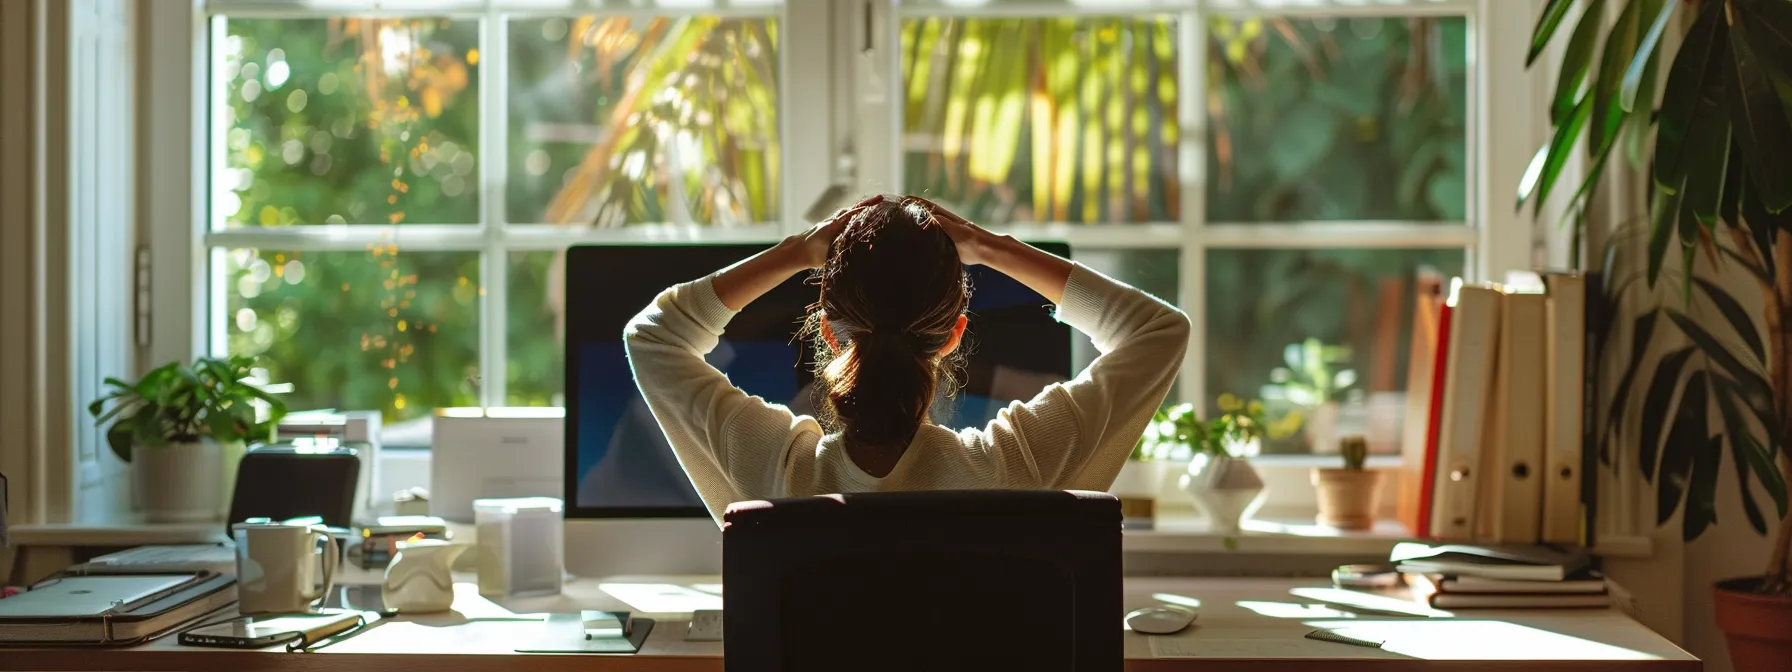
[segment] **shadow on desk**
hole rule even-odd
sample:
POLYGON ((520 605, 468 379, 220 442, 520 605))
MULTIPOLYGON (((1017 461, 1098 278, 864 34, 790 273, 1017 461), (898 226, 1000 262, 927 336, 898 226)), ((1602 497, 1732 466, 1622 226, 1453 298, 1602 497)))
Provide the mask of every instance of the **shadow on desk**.
MULTIPOLYGON (((1540 670, 1690 672, 1702 669, 1699 661, 1622 613, 1610 610, 1513 610, 1461 612, 1449 619, 1391 618, 1356 615, 1292 595, 1293 589, 1317 585, 1308 579, 1127 579, 1124 606, 1129 610, 1157 603, 1195 606, 1201 615, 1192 628, 1171 636, 1125 635, 1126 669, 1133 672, 1196 670, 1203 672, 1408 670, 1419 671, 1540 670), (1353 637, 1386 640, 1385 648, 1377 649, 1306 639, 1305 633, 1323 628, 1353 637)), ((457 576, 455 611, 450 614, 385 619, 350 638, 311 654, 180 647, 171 635, 136 648, 109 650, 0 650, 0 670, 64 671, 111 670, 255 670, 307 672, 501 672, 722 671, 721 643, 685 641, 689 610, 719 603, 722 589, 714 577, 629 577, 572 580, 561 595, 494 601, 479 597, 468 576, 457 576), (658 621, 638 655, 512 654, 533 627, 517 615, 575 611, 580 609, 629 610, 658 621)), ((371 572, 349 578, 371 580, 371 572)))

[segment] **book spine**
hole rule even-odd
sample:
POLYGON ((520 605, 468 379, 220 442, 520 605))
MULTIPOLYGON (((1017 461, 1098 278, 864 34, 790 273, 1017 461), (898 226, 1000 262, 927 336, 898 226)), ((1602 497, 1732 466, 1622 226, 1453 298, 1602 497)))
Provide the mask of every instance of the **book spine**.
POLYGON ((1596 536, 1598 448, 1600 429, 1598 410, 1599 364, 1601 357, 1602 336, 1606 330, 1606 320, 1609 313, 1601 273, 1589 272, 1584 275, 1584 327, 1582 359, 1581 460, 1582 545, 1592 547, 1596 542, 1596 536))
POLYGON ((1430 539, 1435 497, 1435 480, 1438 461, 1439 441, 1444 394, 1447 386, 1448 369, 1447 365, 1451 331, 1453 307, 1446 305, 1440 311, 1438 323, 1438 339, 1433 368, 1433 380, 1427 413, 1423 471, 1420 486, 1418 528, 1411 531, 1417 536, 1430 539))

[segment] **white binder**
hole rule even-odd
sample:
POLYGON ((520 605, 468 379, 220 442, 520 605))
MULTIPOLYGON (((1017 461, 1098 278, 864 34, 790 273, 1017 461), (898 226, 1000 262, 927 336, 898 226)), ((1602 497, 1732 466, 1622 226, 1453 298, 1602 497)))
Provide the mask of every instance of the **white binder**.
POLYGON ((1471 541, 1475 534, 1477 485, 1481 469, 1480 445, 1482 440, 1497 346, 1500 294, 1495 285, 1466 284, 1459 278, 1453 281, 1448 305, 1452 306, 1452 321, 1438 443, 1437 466, 1434 483, 1434 499, 1430 527, 1431 537, 1442 540, 1471 541))
POLYGON ((1583 406, 1586 316, 1586 278, 1578 275, 1552 274, 1545 277, 1548 288, 1546 338, 1547 400, 1545 414, 1545 464, 1540 537, 1544 543, 1577 544, 1581 541, 1583 406))

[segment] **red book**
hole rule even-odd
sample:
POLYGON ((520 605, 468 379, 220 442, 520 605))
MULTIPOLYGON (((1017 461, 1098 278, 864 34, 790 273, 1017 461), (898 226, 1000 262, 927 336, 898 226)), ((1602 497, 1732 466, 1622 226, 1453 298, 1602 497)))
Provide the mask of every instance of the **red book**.
POLYGON ((1432 517, 1435 492, 1435 477, 1437 465, 1439 431, 1442 419, 1444 394, 1448 377, 1447 367, 1453 308, 1446 302, 1440 313, 1438 327, 1438 341, 1433 372, 1432 392, 1429 405, 1422 477, 1420 484, 1418 520, 1426 522, 1422 529, 1414 530, 1415 536, 1430 537, 1429 522, 1432 517))

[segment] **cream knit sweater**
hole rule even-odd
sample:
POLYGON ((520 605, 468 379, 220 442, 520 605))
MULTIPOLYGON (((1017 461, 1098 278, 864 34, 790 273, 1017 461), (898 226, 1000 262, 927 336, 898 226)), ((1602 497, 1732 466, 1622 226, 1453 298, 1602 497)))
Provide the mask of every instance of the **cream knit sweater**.
POLYGON ((636 382, 693 485, 718 523, 725 508, 736 501, 850 492, 961 489, 1073 489, 1106 491, 1174 381, 1188 343, 1190 320, 1175 307, 1079 264, 1074 266, 1055 317, 1089 335, 1101 354, 1071 381, 1049 385, 1028 402, 1013 402, 984 427, 955 430, 925 423, 889 475, 878 479, 861 470, 848 456, 840 434, 826 434, 815 419, 743 392, 704 360, 735 313, 720 302, 708 277, 669 288, 630 322, 624 337, 636 382))

